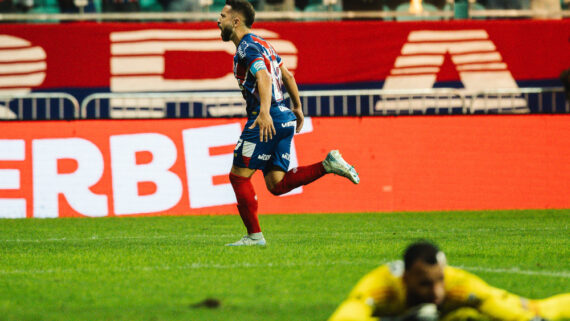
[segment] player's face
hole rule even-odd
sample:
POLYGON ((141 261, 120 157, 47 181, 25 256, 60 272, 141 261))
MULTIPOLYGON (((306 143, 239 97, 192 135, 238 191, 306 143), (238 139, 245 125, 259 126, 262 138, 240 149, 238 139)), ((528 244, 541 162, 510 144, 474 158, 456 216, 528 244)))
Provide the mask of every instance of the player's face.
POLYGON ((437 305, 442 304, 445 297, 443 265, 439 264, 430 265, 420 260, 417 260, 412 267, 405 271, 404 276, 404 282, 407 289, 408 301, 410 306, 427 303, 433 303, 437 305))
POLYGON ((218 19, 218 27, 220 28, 221 32, 221 37, 223 41, 229 41, 233 32, 233 27, 231 10, 231 6, 227 5, 222 9, 222 10, 218 19))

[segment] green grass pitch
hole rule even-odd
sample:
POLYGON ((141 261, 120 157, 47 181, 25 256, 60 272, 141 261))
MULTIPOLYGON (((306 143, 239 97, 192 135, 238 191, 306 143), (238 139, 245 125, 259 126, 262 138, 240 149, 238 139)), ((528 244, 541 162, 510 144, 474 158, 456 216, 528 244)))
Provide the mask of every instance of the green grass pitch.
POLYGON ((0 220, 0 320, 326 320, 361 276, 377 266, 400 257, 403 249, 410 241, 425 238, 435 241, 446 253, 451 265, 462 267, 480 276, 489 283, 527 297, 538 298, 569 291, 570 287, 570 210, 508 211, 379 214, 375 213, 323 215, 262 215, 260 219, 268 244, 265 248, 230 248, 223 245, 241 238, 244 229, 238 216, 163 217, 27 220, 0 220), (212 308, 197 304, 208 298, 220 300, 220 307, 212 308))

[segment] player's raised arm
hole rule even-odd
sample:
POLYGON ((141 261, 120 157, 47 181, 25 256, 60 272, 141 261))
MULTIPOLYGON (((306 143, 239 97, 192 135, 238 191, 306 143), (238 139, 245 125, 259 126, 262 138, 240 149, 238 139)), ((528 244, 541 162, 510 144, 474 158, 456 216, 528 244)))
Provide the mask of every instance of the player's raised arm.
POLYGON ((260 111, 258 116, 250 128, 255 128, 255 126, 259 126, 260 136, 260 141, 267 141, 271 140, 276 131, 270 114, 270 110, 272 94, 272 85, 270 76, 266 69, 261 69, 255 73, 260 100, 260 111))
POLYGON ((286 67, 283 63, 280 66, 282 76, 282 80, 285 87, 290 96, 291 100, 292 107, 291 108, 297 119, 296 133, 299 133, 303 126, 304 121, 304 117, 297 84, 293 75, 286 67))

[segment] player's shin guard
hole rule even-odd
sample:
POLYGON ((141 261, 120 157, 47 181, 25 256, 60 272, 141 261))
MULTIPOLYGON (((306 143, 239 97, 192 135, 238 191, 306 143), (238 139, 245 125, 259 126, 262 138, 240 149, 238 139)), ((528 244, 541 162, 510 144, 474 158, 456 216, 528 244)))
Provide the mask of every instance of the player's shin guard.
POLYGON ((258 204, 253 186, 250 178, 243 177, 230 173, 229 178, 237 199, 237 207, 243 222, 247 229, 248 234, 261 232, 261 231, 257 214, 258 204))
POLYGON ((273 195, 280 195, 288 192, 297 187, 308 184, 323 176, 326 172, 321 161, 312 165, 295 168, 287 172, 281 181, 274 186, 270 191, 273 195))

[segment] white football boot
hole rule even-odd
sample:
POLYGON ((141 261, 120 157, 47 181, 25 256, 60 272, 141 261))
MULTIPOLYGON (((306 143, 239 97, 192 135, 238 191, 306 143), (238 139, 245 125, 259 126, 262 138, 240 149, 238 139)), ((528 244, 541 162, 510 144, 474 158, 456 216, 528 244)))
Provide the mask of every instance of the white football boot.
POLYGON ((338 150, 331 150, 328 154, 324 161, 322 162, 325 169, 327 173, 333 173, 347 178, 355 184, 359 184, 360 180, 359 176, 354 167, 347 163, 342 157, 338 150))
POLYGON ((247 235, 243 237, 239 241, 232 243, 226 244, 226 246, 264 246, 266 245, 266 241, 262 235, 261 238, 253 238, 249 235, 247 235))

